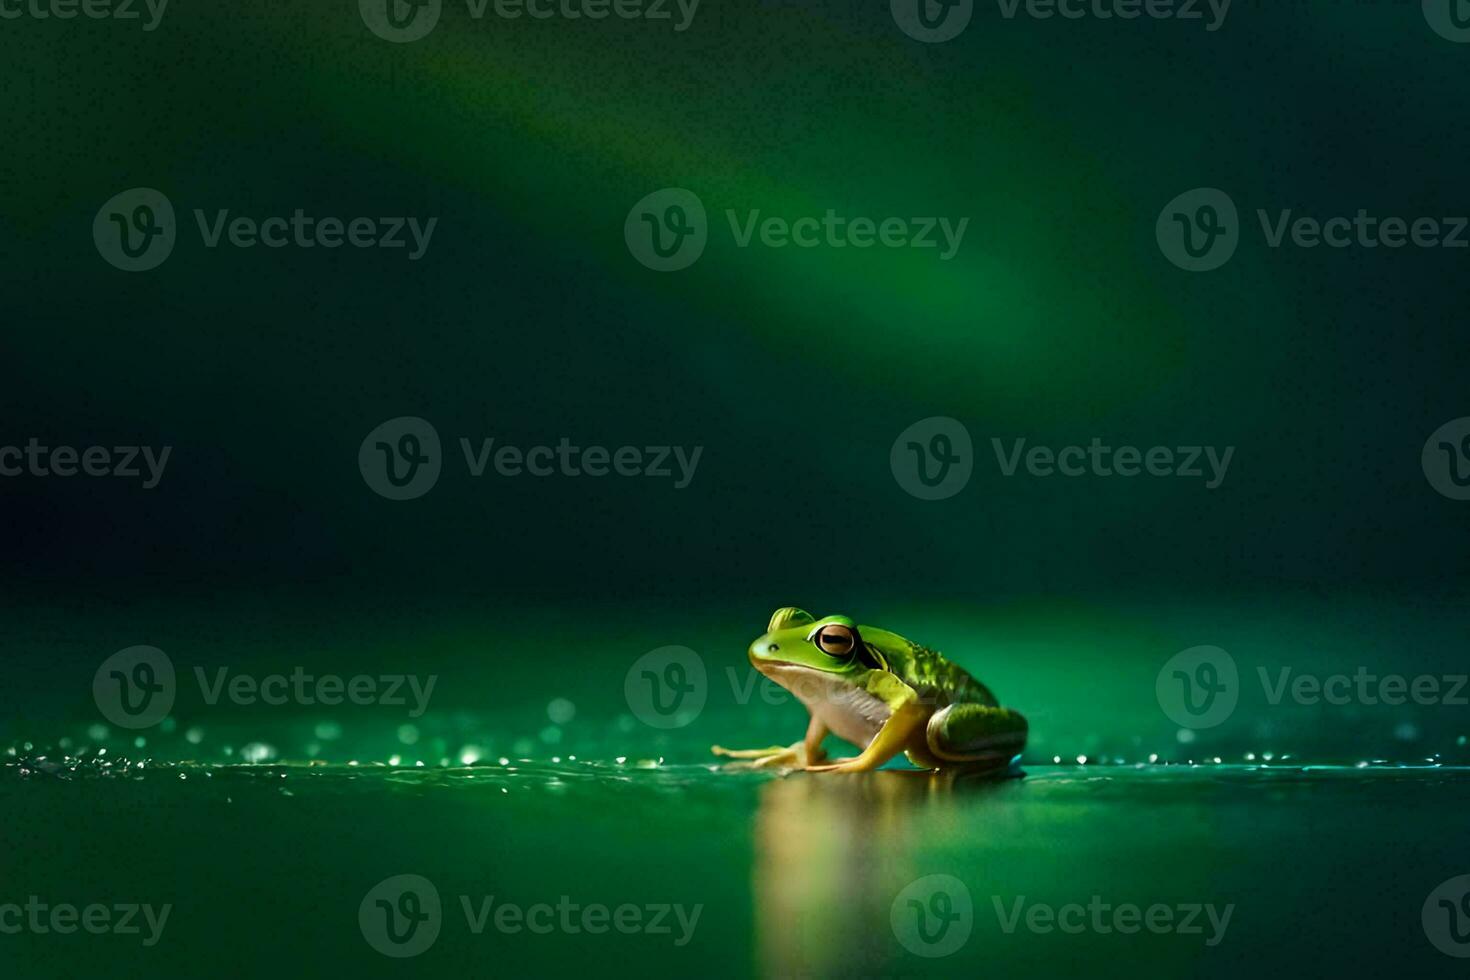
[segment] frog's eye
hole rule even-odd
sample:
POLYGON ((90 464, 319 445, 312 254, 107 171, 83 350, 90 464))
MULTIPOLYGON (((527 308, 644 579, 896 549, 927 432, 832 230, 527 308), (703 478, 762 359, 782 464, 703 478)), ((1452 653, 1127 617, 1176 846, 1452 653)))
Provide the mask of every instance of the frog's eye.
POLYGON ((812 641, 820 650, 837 659, 844 660, 852 658, 858 646, 857 634, 852 628, 841 624, 828 624, 815 631, 811 637, 812 641))

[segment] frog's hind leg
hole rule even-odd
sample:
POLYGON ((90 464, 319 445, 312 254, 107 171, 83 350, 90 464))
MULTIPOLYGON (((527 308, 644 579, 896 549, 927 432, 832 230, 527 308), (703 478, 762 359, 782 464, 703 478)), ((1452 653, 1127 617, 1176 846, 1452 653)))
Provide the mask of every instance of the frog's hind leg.
POLYGON ((1021 753, 1026 741, 1028 726, 1023 716, 1011 709, 970 703, 957 703, 945 707, 932 715, 925 729, 924 747, 930 757, 922 763, 944 767, 961 766, 979 768, 1005 767, 1021 753))

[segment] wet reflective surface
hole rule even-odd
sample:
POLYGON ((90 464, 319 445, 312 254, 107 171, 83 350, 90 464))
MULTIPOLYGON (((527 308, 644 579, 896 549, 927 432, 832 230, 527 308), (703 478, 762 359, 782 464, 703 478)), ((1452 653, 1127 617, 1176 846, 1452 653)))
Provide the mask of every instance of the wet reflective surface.
MULTIPOLYGON (((1456 676, 1465 621, 1461 610, 1303 604, 1269 613, 1208 605, 1128 611, 1109 607, 898 608, 883 616, 936 639, 1033 722, 1021 775, 995 780, 892 770, 858 776, 729 772, 714 767, 709 745, 760 746, 799 738, 806 714, 787 694, 763 686, 738 656, 752 629, 708 611, 603 613, 565 622, 531 611, 516 621, 425 616, 435 629, 389 626, 368 616, 329 620, 176 614, 156 620, 145 611, 64 622, 29 612, 12 638, 15 683, 0 693, 1 925, 23 927, 0 937, 7 977, 200 975, 224 962, 238 975, 405 975, 1050 976, 1070 966, 1089 976, 1450 975, 1464 964, 1439 950, 1470 944, 1470 921, 1456 877, 1470 872, 1464 825, 1470 787, 1463 706, 1271 701, 1280 675, 1456 676), (263 682, 303 668, 316 676, 437 677, 430 707, 209 702, 221 670, 263 682), (148 637, 172 659, 178 696, 166 719, 136 731, 108 722, 88 694, 114 636, 148 637), (1237 667, 1238 705, 1216 727, 1184 728, 1169 716, 1173 655, 1205 642, 1229 652, 1237 667), (682 681, 703 677, 703 704, 661 717, 638 701, 642 657, 673 642, 698 649, 682 681), (63 906, 169 906, 160 935, 55 931, 51 911, 63 906)), ((1205 686, 1221 683, 1192 660, 1179 669, 1205 686)))
POLYGON ((1021 777, 990 781, 890 771, 848 778, 721 773, 705 767, 586 761, 489 763, 440 769, 334 765, 82 764, 11 760, 0 772, 0 798, 12 837, 5 860, 6 901, 168 903, 173 909, 159 942, 145 947, 146 936, 7 935, 3 948, 23 976, 103 971, 130 977, 224 958, 255 975, 287 962, 299 971, 388 976, 405 965, 371 949, 357 915, 366 894, 390 875, 414 874, 433 882, 440 900, 440 932, 415 966, 489 973, 596 969, 613 958, 624 972, 664 965, 720 976, 941 975, 999 969, 1009 974, 1074 960, 1098 974, 1236 975, 1243 969, 1313 973, 1378 964, 1421 975, 1444 975, 1456 963, 1433 948, 1420 918, 1431 890, 1466 868, 1461 816, 1470 802, 1470 774, 1463 770, 1270 766, 1032 767, 1021 777), (548 934, 496 925, 480 913, 507 903, 568 917, 548 934), (583 929, 582 911, 596 905, 642 909, 640 931, 583 929))

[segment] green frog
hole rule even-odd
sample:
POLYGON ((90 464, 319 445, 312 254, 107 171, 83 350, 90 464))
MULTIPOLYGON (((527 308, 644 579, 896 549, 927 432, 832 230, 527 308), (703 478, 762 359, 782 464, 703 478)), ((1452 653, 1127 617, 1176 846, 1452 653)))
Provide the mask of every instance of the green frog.
POLYGON ((960 767, 975 769, 1004 768, 1018 757, 1026 741, 1028 724, 1019 713, 999 706, 989 689, 937 652, 887 631, 857 624, 841 614, 818 619, 803 610, 789 606, 773 613, 766 631, 750 645, 748 655, 753 667, 798 697, 807 707, 811 718, 804 739, 790 746, 735 751, 714 745, 712 752, 758 768, 802 768, 814 772, 861 772, 876 769, 903 752, 914 765, 928 769, 960 767), (821 743, 829 732, 861 748, 855 757, 826 762, 821 743))

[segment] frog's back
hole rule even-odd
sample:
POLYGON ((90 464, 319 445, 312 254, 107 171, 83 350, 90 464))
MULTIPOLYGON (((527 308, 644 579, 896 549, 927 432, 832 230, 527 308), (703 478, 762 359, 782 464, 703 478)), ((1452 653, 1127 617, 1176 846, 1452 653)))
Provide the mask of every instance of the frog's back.
POLYGON ((885 630, 862 626, 859 631, 865 643, 875 647, 887 663, 889 670, 918 692, 925 701, 935 704, 968 703, 995 706, 999 703, 990 691, 965 670, 936 651, 885 630))

